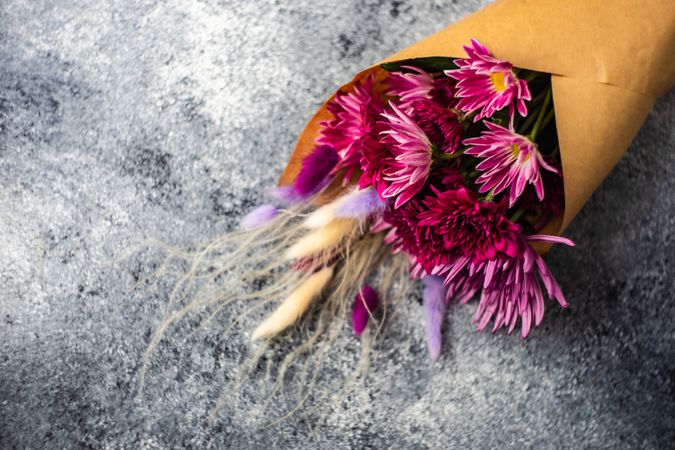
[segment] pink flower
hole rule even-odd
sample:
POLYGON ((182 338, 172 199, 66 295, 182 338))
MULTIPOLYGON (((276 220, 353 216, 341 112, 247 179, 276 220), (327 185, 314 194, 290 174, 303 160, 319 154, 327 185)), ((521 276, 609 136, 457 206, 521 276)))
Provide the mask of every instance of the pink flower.
POLYGON ((419 247, 417 238, 418 220, 419 214, 424 210, 423 204, 417 198, 413 198, 404 205, 397 209, 391 208, 390 206, 386 208, 381 219, 373 225, 372 232, 388 231, 385 237, 385 243, 391 245, 393 253, 402 252, 407 253, 414 261, 415 257, 419 252, 419 247))
POLYGON ((446 108, 435 102, 424 100, 419 100, 412 103, 412 109, 409 114, 429 138, 433 145, 443 153, 454 153, 459 146, 463 129, 456 113, 446 108))
POLYGON ((493 57, 489 50, 472 38, 470 46, 463 46, 469 59, 458 59, 454 61, 458 69, 445 71, 445 75, 457 80, 455 96, 459 98, 456 108, 466 113, 478 112, 474 118, 474 122, 484 118, 492 117, 496 112, 508 106, 511 118, 514 116, 514 106, 522 117, 527 115, 527 109, 525 101, 532 98, 526 81, 518 79, 513 70, 512 64, 493 57))
POLYGON ((419 126, 410 117, 391 103, 393 114, 387 113, 380 114, 388 121, 383 123, 384 130, 380 132, 381 140, 392 156, 386 162, 387 166, 383 171, 383 179, 390 184, 380 193, 385 198, 395 198, 395 209, 407 202, 424 187, 430 172, 432 160, 433 147, 429 138, 419 126))
POLYGON ((509 208, 513 205, 524 190, 527 184, 532 184, 540 201, 544 198, 544 188, 540 172, 541 168, 558 173, 554 167, 545 162, 536 145, 526 137, 515 133, 501 126, 486 121, 485 124, 489 130, 483 132, 481 136, 465 140, 464 144, 470 147, 464 153, 483 159, 475 168, 483 173, 477 178, 476 182, 481 185, 479 192, 483 193, 491 191, 496 195, 509 187, 509 208))
POLYGON ((372 186, 383 199, 382 194, 389 185, 389 182, 385 180, 384 172, 387 168, 392 157, 388 150, 380 142, 379 145, 374 145, 363 147, 362 155, 360 162, 362 173, 359 179, 359 187, 362 189, 372 186))
POLYGON ((477 330, 481 332, 493 318, 492 333, 507 325, 509 334, 513 331, 519 318, 521 322, 521 338, 527 338, 533 325, 538 326, 543 318, 544 308, 542 282, 550 300, 555 300, 563 307, 567 307, 567 303, 554 277, 550 272, 543 259, 528 243, 537 241, 551 243, 558 243, 573 246, 573 242, 565 238, 545 235, 517 236, 513 243, 518 247, 515 256, 510 256, 503 253, 498 254, 494 259, 475 261, 466 256, 459 256, 454 260, 434 267, 430 274, 444 277, 449 296, 456 297, 460 303, 465 303, 477 292, 482 289, 480 301, 474 316, 474 322, 478 324, 477 330))
POLYGON ((428 244, 420 248, 425 254, 418 254, 418 260, 422 261, 427 270, 450 260, 454 260, 458 256, 463 256, 477 262, 493 259, 500 253, 514 258, 517 254, 516 237, 521 230, 520 226, 509 221, 504 215, 506 206, 488 201, 480 201, 472 191, 464 187, 443 192, 435 191, 435 195, 426 197, 423 202, 426 207, 418 216, 418 238, 428 244))
POLYGON ((533 241, 564 244, 574 246, 573 242, 566 238, 543 235, 533 235, 518 239, 520 250, 516 258, 499 257, 484 264, 484 273, 483 290, 479 304, 474 316, 474 322, 478 324, 478 331, 484 329, 492 318, 494 320, 492 333, 507 325, 509 334, 513 331, 519 317, 521 324, 521 336, 524 340, 529 335, 533 324, 537 326, 542 322, 544 311, 544 299, 540 279, 550 300, 555 300, 564 308, 568 306, 558 284, 546 265, 543 259, 528 243, 533 241))
MULTIPOLYGON (((364 188, 372 185, 383 199, 392 195, 385 195, 393 190, 392 178, 397 176, 396 173, 407 160, 409 149, 401 145, 400 139, 393 139, 391 133, 399 134, 402 125, 407 129, 404 139, 412 138, 422 143, 421 150, 425 156, 429 148, 429 163, 432 164, 434 150, 444 153, 454 153, 461 141, 461 134, 463 129, 455 113, 429 100, 418 100, 413 103, 413 109, 407 114, 400 111, 396 116, 382 115, 391 119, 378 123, 376 130, 380 133, 381 146, 369 146, 363 149, 363 155, 361 159, 361 166, 362 174, 359 180, 359 187, 364 188)), ((428 177, 423 177, 415 186, 416 192, 424 185, 428 177)), ((441 171, 441 175, 446 175, 441 171)))
POLYGON ((414 108, 414 102, 421 100, 431 100, 445 107, 453 106, 456 102, 454 95, 454 90, 455 80, 444 76, 440 76, 436 78, 422 69, 412 66, 401 66, 409 72, 394 72, 389 75, 389 82, 390 88, 386 95, 398 97, 396 103, 403 111, 408 112, 414 108))
POLYGON ((374 79, 371 74, 363 82, 355 84, 351 92, 338 92, 332 101, 327 104, 327 110, 333 115, 333 119, 320 123, 323 127, 316 143, 332 146, 338 153, 339 161, 334 171, 345 170, 345 184, 349 181, 350 177, 354 170, 358 169, 363 152, 367 148, 381 146, 373 132, 373 128, 381 113, 383 106, 374 89, 374 79))
POLYGON ((401 66, 411 72, 394 72, 389 75, 389 82, 390 88, 387 92, 387 95, 399 97, 396 103, 403 111, 410 111, 413 102, 422 99, 431 99, 433 90, 435 86, 434 78, 427 72, 419 68, 412 66, 401 66))

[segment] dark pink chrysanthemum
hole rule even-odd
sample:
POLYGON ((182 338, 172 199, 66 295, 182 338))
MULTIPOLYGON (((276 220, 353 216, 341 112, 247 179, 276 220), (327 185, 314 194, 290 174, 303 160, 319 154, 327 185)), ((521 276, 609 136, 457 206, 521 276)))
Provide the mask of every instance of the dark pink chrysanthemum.
POLYGON ((442 106, 435 102, 426 100, 419 100, 412 103, 412 110, 409 115, 428 137, 432 144, 443 153, 454 153, 459 146, 463 129, 456 113, 442 106))
POLYGON ((373 232, 377 232, 387 230, 385 237, 385 243, 391 246, 393 252, 405 252, 413 258, 418 254, 418 244, 416 236, 419 221, 418 216, 424 209, 423 204, 416 197, 399 208, 395 209, 390 206, 386 208, 381 219, 377 223, 373 225, 373 232))
POLYGON ((413 102, 422 99, 431 99, 433 90, 435 86, 434 78, 427 72, 419 68, 412 66, 404 66, 401 68, 409 70, 409 72, 394 72, 389 75, 389 82, 390 88, 387 92, 387 95, 399 97, 396 103, 402 110, 408 112, 411 108, 413 102))
POLYGON ((389 166, 392 156, 386 147, 380 143, 380 145, 371 145, 363 148, 360 163, 362 173, 358 183, 360 188, 363 189, 372 186, 383 199, 382 193, 386 190, 390 183, 384 178, 384 172, 389 166))
POLYGON ((327 104, 326 108, 333 115, 333 119, 321 123, 322 127, 317 143, 329 145, 337 150, 340 160, 335 170, 345 170, 345 182, 348 182, 353 171, 359 168, 360 162, 364 149, 373 146, 381 146, 372 132, 373 128, 383 108, 382 104, 374 90, 374 79, 371 74, 363 82, 355 84, 351 92, 338 92, 332 101, 327 104))
POLYGON ((454 106, 456 102, 454 92, 455 80, 445 76, 441 76, 435 77, 420 68, 412 66, 402 66, 409 72, 394 72, 389 75, 389 82, 390 88, 387 92, 387 95, 397 97, 395 104, 405 112, 409 112, 415 109, 414 103, 421 100, 430 100, 446 108, 454 106))
POLYGON ((544 242, 554 244, 575 245, 568 239, 554 236, 540 235, 523 236, 518 234, 514 243, 519 248, 514 257, 501 253, 491 260, 475 261, 466 256, 460 256, 451 261, 436 266, 430 274, 444 277, 449 296, 455 297, 461 303, 466 302, 482 289, 481 298, 474 317, 478 332, 484 329, 490 321, 494 319, 492 330, 494 332, 507 325, 509 334, 513 331, 519 318, 521 322, 521 337, 526 338, 529 334, 533 325, 539 325, 543 317, 544 309, 542 282, 549 298, 556 301, 563 307, 568 306, 555 279, 548 269, 542 257, 530 246, 528 242, 544 242))
POLYGON ((558 284, 541 256, 527 242, 543 242, 555 244, 575 245, 568 239, 554 236, 540 235, 532 235, 519 238, 520 250, 515 258, 499 257, 485 264, 483 290, 479 304, 474 317, 474 322, 478 323, 478 331, 483 330, 492 318, 493 320, 492 332, 506 326, 511 334, 519 317, 521 324, 521 338, 527 338, 533 326, 538 326, 541 322, 544 312, 544 299, 541 284, 542 282, 550 300, 556 300, 563 308, 568 306, 558 284))
MULTIPOLYGON (((411 256, 415 272, 420 273, 424 271, 422 265, 417 263, 416 258, 427 254, 432 254, 435 246, 439 250, 443 248, 442 242, 434 232, 428 230, 429 227, 420 228, 420 218, 423 212, 428 208, 418 196, 399 208, 388 207, 384 210, 382 218, 373 226, 373 232, 388 230, 384 242, 391 246, 394 252, 404 252, 411 256)), ((438 188, 458 189, 463 186, 463 177, 459 172, 451 168, 445 167, 432 173, 428 186, 423 193, 432 192, 438 188)), ((421 257, 422 262, 428 259, 421 257)))
POLYGON ((502 253, 512 257, 516 256, 517 248, 514 244, 515 237, 521 230, 520 226, 509 221, 504 215, 505 205, 487 201, 480 201, 472 191, 465 187, 442 192, 436 191, 435 195, 426 197, 424 201, 425 210, 418 215, 418 236, 434 242, 432 246, 425 248, 426 254, 418 255, 418 259, 424 262, 427 267, 439 265, 448 259, 463 256, 470 258, 476 262, 495 258, 497 254, 502 253))
POLYGON ((494 58, 488 49, 472 38, 470 46, 463 46, 469 58, 454 60, 459 69, 445 71, 445 75, 457 80, 455 96, 460 99, 456 106, 459 110, 470 114, 477 111, 474 122, 484 118, 489 118, 496 112, 508 106, 512 119, 516 108, 521 116, 527 116, 527 109, 525 101, 532 98, 526 81, 518 78, 515 74, 511 63, 494 58))
POLYGON ((540 172, 541 168, 553 172, 557 172, 555 168, 545 162, 536 145, 526 137, 515 133, 501 126, 486 121, 487 130, 477 137, 464 140, 464 144, 469 147, 464 154, 475 156, 483 160, 475 168, 483 173, 475 181, 481 185, 480 193, 491 191, 496 195, 509 187, 509 205, 512 206, 523 192, 527 184, 532 184, 540 201, 544 196, 544 188, 540 172))
MULTIPOLYGON (((424 158, 421 162, 428 163, 431 168, 434 149, 441 153, 454 153, 459 146, 463 129, 455 113, 429 100, 416 100, 409 114, 396 109, 393 115, 382 115, 390 120, 379 122, 375 130, 381 135, 381 146, 372 145, 364 148, 361 163, 362 174, 359 180, 359 187, 364 188, 372 185, 383 199, 397 195, 398 190, 405 182, 408 173, 403 170, 401 181, 399 172, 402 167, 411 168, 408 164, 408 158, 414 156, 414 152, 419 150, 424 158), (419 145, 413 146, 412 141, 419 145), (393 138, 394 133, 398 138, 393 138)), ((417 180, 412 175, 409 179, 412 185, 410 192, 414 195, 425 183, 427 176, 417 180)), ((420 165, 418 170, 426 170, 426 166, 420 165)), ((404 197, 398 205, 406 201, 404 197)))
POLYGON ((380 133, 382 143, 386 146, 392 157, 387 161, 388 165, 383 171, 383 178, 390 184, 380 194, 385 198, 395 198, 395 209, 404 204, 422 189, 429 175, 431 167, 433 148, 428 136, 424 132, 409 116, 392 104, 393 113, 381 113, 387 122, 382 125, 386 128, 380 133))

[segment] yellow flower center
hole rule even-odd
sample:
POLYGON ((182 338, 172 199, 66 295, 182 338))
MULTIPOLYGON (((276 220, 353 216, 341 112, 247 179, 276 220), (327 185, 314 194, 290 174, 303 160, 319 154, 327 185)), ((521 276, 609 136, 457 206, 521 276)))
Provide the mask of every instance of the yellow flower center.
MULTIPOLYGON (((513 155, 517 160, 521 152, 521 150, 518 144, 512 144, 511 147, 511 151, 513 155)), ((530 155, 529 151, 524 158, 524 162, 528 161, 530 156, 530 155)))
POLYGON ((505 83, 505 73, 503 72, 495 72, 490 75, 490 78, 494 88, 495 88, 497 92, 503 92, 507 87, 505 83))

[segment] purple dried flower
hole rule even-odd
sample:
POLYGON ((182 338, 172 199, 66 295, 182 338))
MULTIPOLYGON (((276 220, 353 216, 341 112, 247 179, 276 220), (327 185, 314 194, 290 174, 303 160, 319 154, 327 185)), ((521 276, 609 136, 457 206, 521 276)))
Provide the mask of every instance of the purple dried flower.
POLYGON ((277 216, 278 212, 277 208, 272 205, 266 204, 258 207, 251 211, 241 219, 240 226, 243 229, 252 229, 263 225, 277 216))
POLYGON ((442 344, 441 335, 441 331, 446 305, 446 288, 443 286, 444 278, 436 276, 426 276, 421 279, 424 284, 423 297, 424 315, 425 321, 427 346, 431 359, 435 361, 439 358, 442 344))
POLYGON ((295 190, 300 197, 306 198, 317 193, 330 182, 330 172, 334 169, 338 162, 338 155, 334 148, 328 145, 320 145, 313 150, 303 161, 301 169, 294 183, 295 190))
POLYGON ((269 189, 268 193, 282 204, 286 206, 293 205, 302 200, 298 193, 297 193, 294 185, 286 185, 284 186, 279 186, 269 189))
POLYGON ((360 336, 363 332, 368 322, 369 315, 377 308, 379 299, 377 293, 371 286, 366 284, 356 296, 353 304, 352 319, 353 328, 355 336, 360 336))
POLYGON ((335 210, 335 216, 342 218, 361 218, 373 215, 384 209, 385 205, 380 198, 376 190, 371 187, 363 189, 353 194, 335 210))

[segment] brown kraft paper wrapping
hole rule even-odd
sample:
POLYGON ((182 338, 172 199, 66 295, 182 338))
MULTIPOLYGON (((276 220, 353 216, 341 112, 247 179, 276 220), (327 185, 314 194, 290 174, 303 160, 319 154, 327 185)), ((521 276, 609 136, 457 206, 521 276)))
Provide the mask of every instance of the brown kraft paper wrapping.
MULTIPOLYGON (((555 114, 564 177, 565 209, 562 215, 548 224, 543 232, 558 234, 563 231, 622 156, 649 113, 656 98, 666 93, 675 83, 675 0, 499 0, 485 8, 387 58, 383 62, 435 56, 459 58, 466 57, 462 47, 473 38, 482 43, 498 58, 510 61, 516 67, 551 73, 555 114)), ((295 179, 305 156, 313 149, 321 121, 331 118, 324 104, 310 121, 301 135, 280 181, 280 185, 289 184, 295 179)), ((374 71, 377 79, 385 76, 378 63, 356 75, 344 90, 374 71)))

